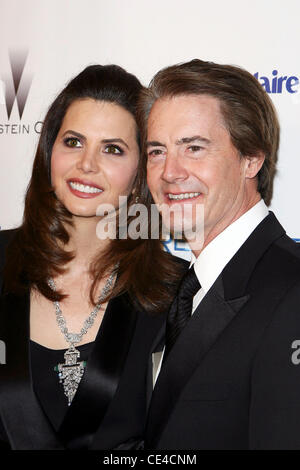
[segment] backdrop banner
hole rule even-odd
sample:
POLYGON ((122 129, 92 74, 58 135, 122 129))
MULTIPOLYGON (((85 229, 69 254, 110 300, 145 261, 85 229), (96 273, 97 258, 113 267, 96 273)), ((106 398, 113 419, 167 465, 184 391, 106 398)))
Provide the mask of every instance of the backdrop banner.
MULTIPOLYGON (((300 45, 300 30, 299 26, 300 4, 297 0, 253 0, 249 2, 234 0, 208 2, 201 0, 151 0, 88 0, 84 3, 80 0, 0 0, 0 155, 1 161, 0 184, 0 228, 4 229, 16 227, 22 220, 24 194, 30 177, 33 159, 44 116, 48 107, 57 94, 71 78, 88 65, 97 63, 104 64, 115 63, 136 74, 145 86, 160 68, 194 58, 242 66, 252 73, 270 95, 278 112, 281 125, 281 138, 278 171, 276 176, 273 200, 271 207, 291 237, 300 240, 300 220, 296 206, 299 184, 300 165, 298 143, 300 123, 300 64, 297 52, 300 45)), ((165 246, 179 256, 189 258, 189 249, 182 243, 169 242, 165 246)))

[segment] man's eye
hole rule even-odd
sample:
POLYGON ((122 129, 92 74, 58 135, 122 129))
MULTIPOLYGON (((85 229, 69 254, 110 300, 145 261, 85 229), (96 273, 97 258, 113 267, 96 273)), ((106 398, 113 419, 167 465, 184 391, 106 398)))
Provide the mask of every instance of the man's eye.
POLYGON ((64 142, 66 146, 73 148, 77 147, 81 147, 81 143, 79 139, 78 138, 70 137, 65 139, 64 138, 64 142))
POLYGON ((105 153, 107 153, 115 155, 122 155, 124 153, 122 149, 116 145, 109 145, 105 147, 105 153))
POLYGON ((149 150, 148 155, 149 157, 153 156, 157 156, 162 154, 162 150, 158 149, 154 149, 150 151, 149 150))
POLYGON ((203 148, 200 146, 194 145, 187 148, 193 152, 196 152, 201 150, 203 148))

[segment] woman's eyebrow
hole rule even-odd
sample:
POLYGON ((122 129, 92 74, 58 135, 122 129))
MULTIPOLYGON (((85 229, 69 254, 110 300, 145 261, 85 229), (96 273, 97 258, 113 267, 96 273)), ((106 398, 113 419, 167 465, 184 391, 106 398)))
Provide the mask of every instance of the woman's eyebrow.
POLYGON ((101 142, 104 143, 121 143, 127 147, 128 150, 129 148, 129 147, 125 141, 123 139, 119 138, 110 138, 106 139, 102 139, 101 142))
POLYGON ((71 134, 76 136, 77 137, 81 139, 86 140, 86 137, 82 134, 80 134, 80 133, 70 129, 66 131, 65 131, 63 135, 63 137, 67 134, 71 134))
MULTIPOLYGON (((121 143, 127 147, 129 150, 129 146, 128 145, 123 139, 119 138, 106 138, 108 139, 103 139, 102 138, 101 143, 121 143)), ((86 140, 86 137, 82 134, 76 131, 70 129, 66 131, 65 131, 63 135, 63 137, 67 134, 71 134, 83 140, 86 140)))

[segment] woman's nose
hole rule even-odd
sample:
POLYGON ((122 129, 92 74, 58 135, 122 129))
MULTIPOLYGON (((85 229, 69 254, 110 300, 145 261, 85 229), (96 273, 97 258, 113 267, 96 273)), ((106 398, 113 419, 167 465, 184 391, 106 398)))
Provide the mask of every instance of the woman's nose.
POLYGON ((85 149, 81 154, 81 155, 77 163, 77 169, 81 170, 85 173, 93 172, 97 172, 99 169, 99 164, 98 151, 95 149, 85 149))

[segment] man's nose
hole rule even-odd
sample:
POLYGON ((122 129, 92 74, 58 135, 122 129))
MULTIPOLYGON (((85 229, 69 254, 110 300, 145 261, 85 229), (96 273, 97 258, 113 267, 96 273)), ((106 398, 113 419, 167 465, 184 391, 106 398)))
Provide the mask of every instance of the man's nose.
POLYGON ((188 177, 188 173, 181 160, 181 159, 180 155, 176 155, 168 153, 165 160, 162 177, 166 182, 171 183, 184 180, 188 177))
POLYGON ((94 148, 86 148, 81 154, 79 159, 77 163, 77 168, 85 173, 93 172, 97 172, 99 169, 99 159, 98 150, 94 148))

